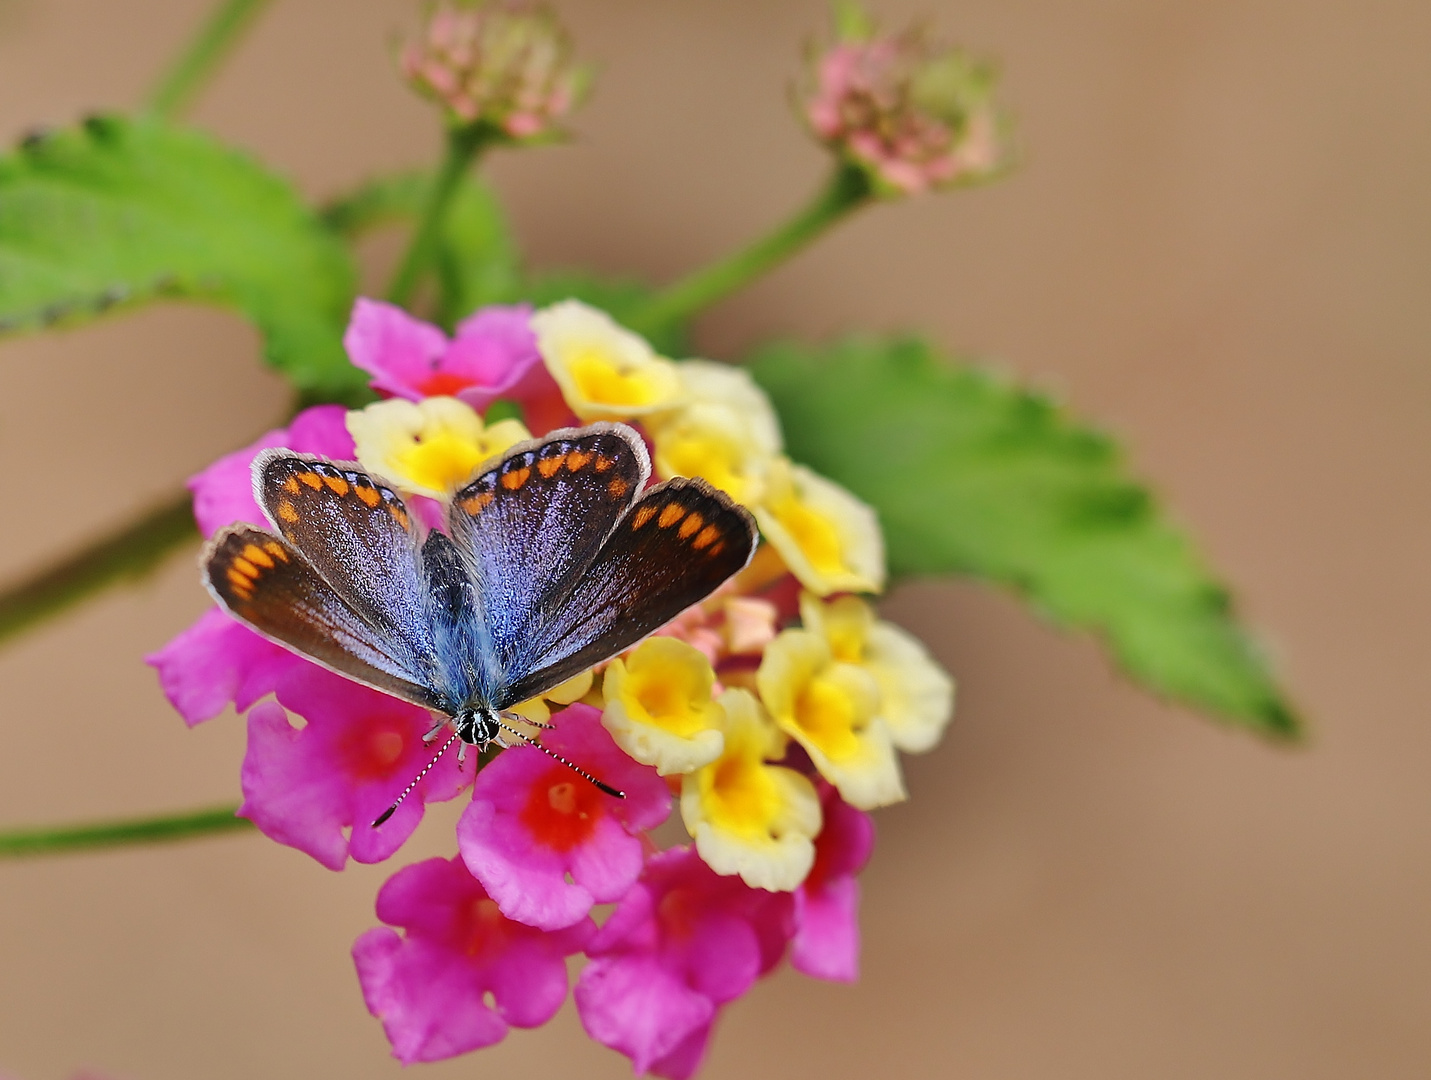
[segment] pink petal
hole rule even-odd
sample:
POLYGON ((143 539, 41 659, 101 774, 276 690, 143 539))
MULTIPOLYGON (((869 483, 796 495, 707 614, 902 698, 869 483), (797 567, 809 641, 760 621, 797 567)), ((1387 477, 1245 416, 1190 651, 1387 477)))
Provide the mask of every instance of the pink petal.
POLYGON ((354 946, 354 956, 368 1009, 381 1018, 397 1057, 404 1062, 438 1060, 500 1040, 509 1024, 529 1028, 546 1022, 559 1010, 567 989, 565 957, 579 951, 594 929, 589 920, 557 933, 546 933, 505 919, 494 911, 490 900, 459 860, 430 859, 398 871, 378 892, 377 913, 384 922, 406 928, 405 938, 383 928, 367 932, 354 946))
POLYGON ((707 1053, 714 1025, 713 1021, 687 1035, 670 1053, 651 1064, 650 1073, 673 1080, 688 1080, 697 1072, 707 1053))
POLYGON ((534 366, 545 370, 529 322, 532 307, 528 304, 514 305, 493 305, 480 309, 459 324, 455 337, 439 364, 439 372, 453 381, 454 387, 459 383, 466 384, 462 389, 448 390, 481 411, 497 397, 506 397, 534 366))
POLYGON ((583 1026, 591 1038, 630 1057, 636 1074, 648 1072, 654 1063, 675 1053, 690 1036, 708 1027, 715 1014, 715 1004, 677 978, 653 957, 639 955, 596 958, 579 975, 574 997, 583 1026))
POLYGON ((453 754, 444 755, 386 823, 375 829, 371 824, 432 759, 433 751, 421 742, 432 721, 425 709, 386 696, 310 664, 287 677, 277 688, 279 705, 264 704, 250 713, 248 748, 241 775, 245 800, 242 810, 267 836, 306 852, 331 869, 341 869, 348 857, 367 864, 389 858, 422 820, 424 803, 453 797, 465 784, 453 754), (302 730, 290 725, 284 707, 308 720, 302 730))
POLYGON ((253 632, 219 608, 212 608, 158 651, 145 657, 146 662, 157 670, 161 686, 167 698, 190 726, 217 716, 232 702, 240 713, 274 690, 292 671, 316 666, 253 632))
POLYGON ((371 385, 376 389, 411 400, 419 400, 426 395, 418 388, 431 377, 447 346, 446 337, 438 328, 416 319, 395 305, 360 297, 356 300, 344 339, 344 345, 353 364, 373 375, 371 385))
POLYGON ((598 710, 579 704, 556 714, 555 727, 542 741, 557 753, 627 793, 621 801, 601 793, 585 780, 531 747, 517 747, 503 752, 483 769, 474 786, 474 798, 458 824, 459 847, 468 866, 508 917, 549 930, 569 925, 586 915, 592 904, 620 898, 641 873, 643 850, 638 834, 661 823, 670 813, 671 797, 666 784, 653 769, 635 762, 619 749, 601 724, 598 710), (557 810, 558 796, 573 802, 569 811, 557 810), (584 815, 572 826, 571 812, 584 815))
POLYGON ((860 934, 858 922, 859 884, 853 877, 842 877, 813 894, 801 889, 795 896, 797 928, 791 950, 791 964, 797 970, 812 977, 841 982, 854 982, 858 976, 860 934))

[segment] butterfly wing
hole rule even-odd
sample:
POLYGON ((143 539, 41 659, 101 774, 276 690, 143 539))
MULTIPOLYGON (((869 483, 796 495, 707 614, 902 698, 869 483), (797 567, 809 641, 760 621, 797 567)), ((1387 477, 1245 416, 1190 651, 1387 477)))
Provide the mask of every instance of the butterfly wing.
POLYGON ((294 546, 264 531, 239 524, 221 532, 207 545, 202 558, 205 582, 211 593, 229 612, 261 634, 330 669, 379 690, 437 711, 453 711, 400 656, 401 651, 387 634, 356 613, 294 546))
POLYGON ((408 668, 414 672, 430 669, 435 650, 432 623, 428 611, 428 587, 419 551, 419 540, 403 501, 395 492, 358 469, 281 449, 260 454, 253 466, 255 497, 279 533, 291 544, 350 610, 382 634, 408 668))
POLYGON ((757 542, 757 528, 749 512, 701 479, 678 478, 650 488, 620 520, 594 558, 561 601, 561 606, 534 636, 524 671, 507 684, 492 705, 501 709, 537 694, 624 650, 710 594, 749 562, 757 542))
POLYGON ((575 581, 587 571, 609 535, 640 492, 650 474, 649 456, 638 434, 623 424, 600 424, 578 429, 563 429, 515 447, 453 498, 449 532, 476 585, 489 642, 481 683, 489 698, 530 655, 532 641, 560 610, 575 581))

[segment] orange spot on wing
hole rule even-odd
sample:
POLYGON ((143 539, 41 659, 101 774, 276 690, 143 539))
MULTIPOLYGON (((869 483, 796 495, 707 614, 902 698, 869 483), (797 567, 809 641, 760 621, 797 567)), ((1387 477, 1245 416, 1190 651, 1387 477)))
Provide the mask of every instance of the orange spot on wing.
POLYGON ((615 465, 615 459, 602 455, 598 454, 593 467, 596 472, 601 473, 607 471, 615 465))
POLYGON ((403 529, 407 529, 409 525, 409 519, 408 515, 402 507, 394 504, 389 507, 392 516, 403 529))
POLYGON ((295 474, 297 480, 314 490, 320 489, 323 485, 323 480, 316 472, 308 471, 295 474))
POLYGON ((521 488, 529 478, 531 469, 527 467, 521 467, 505 473, 500 477, 500 484, 508 490, 515 491, 521 488))
POLYGON ((670 528, 686 514, 684 510, 678 503, 668 503, 660 512, 658 524, 661 528, 670 528))
POLYGON ((564 454, 541 458, 537 463, 537 469, 542 477, 549 479, 561 468, 568 455, 564 454))
POLYGON ((278 503, 275 509, 275 514, 280 520, 289 524, 297 523, 300 519, 300 514, 291 502, 284 500, 278 503))
POLYGON ((239 569, 231 565, 225 574, 226 578, 235 588, 245 590, 251 590, 251 582, 239 569))
POLYGON ((482 510, 493 501, 494 495, 490 492, 480 492, 463 499, 459 503, 460 508, 465 512, 474 516, 482 510))
POLYGON ((617 477, 612 479, 607 486, 611 495, 616 498, 621 498, 626 494, 630 486, 628 482, 621 478, 617 477))
POLYGON ((646 505, 639 508, 633 515, 632 526, 633 530, 637 530, 645 526, 656 514, 656 508, 650 505, 646 505))
POLYGON ((705 522, 701 514, 692 511, 681 525, 678 534, 680 538, 684 539, 689 537, 697 531, 701 529, 705 522))
POLYGON ((348 482, 343 477, 325 477, 324 479, 326 484, 331 491, 340 496, 346 495, 349 488, 348 482))
POLYGON ((724 539, 709 549, 707 553, 708 556, 713 557, 719 555, 723 551, 726 546, 725 542, 724 539))
POLYGON ((382 500, 381 494, 372 484, 363 484, 361 483, 356 486, 356 493, 359 499, 369 507, 374 509, 382 500))
POLYGON ((235 571, 247 578, 256 578, 260 573, 259 569, 243 557, 239 556, 234 558, 231 563, 231 567, 229 574, 231 581, 235 571))
POLYGON ((568 452, 565 456, 568 470, 574 472, 579 470, 589 463, 594 455, 590 452, 575 449, 568 452))
POLYGON ((250 563, 270 570, 274 565, 273 559, 261 548, 257 544, 249 543, 243 548, 242 557, 250 563))
POLYGON ((285 479, 282 486, 285 491, 293 495, 300 494, 301 488, 295 476, 291 475, 285 479))
POLYGON ((695 538, 692 542, 693 547, 697 550, 702 550, 714 543, 721 535, 721 530, 716 526, 712 524, 705 527, 695 538))
POLYGON ((275 540, 270 540, 265 542, 263 546, 266 552, 276 559, 285 563, 289 561, 289 557, 287 552, 282 545, 275 540))

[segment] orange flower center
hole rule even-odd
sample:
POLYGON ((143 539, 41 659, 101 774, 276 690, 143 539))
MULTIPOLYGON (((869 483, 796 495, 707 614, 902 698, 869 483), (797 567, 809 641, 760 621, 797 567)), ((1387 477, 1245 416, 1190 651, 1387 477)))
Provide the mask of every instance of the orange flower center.
POLYGON ((392 774, 395 766, 405 755, 408 739, 412 733, 403 723, 395 721, 370 721, 355 725, 347 746, 347 754, 350 771, 355 777, 366 780, 384 778, 392 774))
POLYGON ((465 389, 474 384, 471 378, 456 373, 439 371, 432 374, 419 386, 420 391, 427 397, 438 396, 455 396, 461 390, 465 389))

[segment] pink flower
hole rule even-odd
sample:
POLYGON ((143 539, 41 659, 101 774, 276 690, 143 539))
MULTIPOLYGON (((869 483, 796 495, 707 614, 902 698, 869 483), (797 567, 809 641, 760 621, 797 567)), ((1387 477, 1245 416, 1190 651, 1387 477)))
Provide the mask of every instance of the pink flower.
POLYGON ((405 1064, 439 1060, 496 1043, 504 1037, 509 1025, 534 1028, 548 1021, 559 1010, 567 991, 566 956, 579 952, 594 928, 589 918, 557 932, 546 932, 506 919, 459 859, 435 858, 404 868, 387 881, 376 898, 377 915, 383 922, 406 929, 405 936, 385 927, 371 929, 355 941, 353 955, 366 1005, 382 1022, 396 1058, 405 1064))
POLYGON ((668 850, 650 858, 642 878, 629 890, 586 948, 591 961, 578 980, 574 998, 584 1027, 592 1038, 630 1057, 637 1073, 653 1072, 678 1080, 692 1075, 701 1062, 719 1007, 743 994, 780 960, 789 937, 792 913, 790 895, 750 889, 736 877, 717 876, 689 847, 668 850))
MULTIPOLYGON (((215 607, 158 651, 145 658, 157 670, 163 692, 190 727, 218 715, 231 701, 240 713, 271 692, 291 671, 321 668, 270 642, 215 607)), ((223 457, 189 480, 197 525, 206 537, 237 521, 268 527, 268 522, 253 498, 251 462, 263 450, 275 446, 347 461, 354 456, 353 442, 345 426, 346 409, 325 404, 302 411, 287 428, 270 431, 248 447, 223 457)))
POLYGON ((271 838, 305 852, 332 870, 342 869, 348 857, 365 864, 388 859, 417 827, 426 802, 453 798, 469 779, 458 770, 455 752, 443 755, 385 825, 374 829, 371 824, 432 759, 436 750, 421 741, 433 722, 426 709, 397 700, 306 662, 283 678, 277 688, 278 703, 266 702, 253 709, 248 718, 248 747, 240 775, 245 800, 239 811, 271 838), (290 724, 285 708, 307 720, 301 729, 290 724))
POLYGON ((556 728, 543 734, 542 743, 624 793, 626 798, 617 800, 535 748, 519 746, 505 751, 481 770, 474 786, 473 800, 458 824, 459 847, 466 864, 507 917, 548 930, 578 923, 595 903, 618 901, 640 874, 643 860, 641 832, 659 825, 670 813, 671 793, 654 769, 635 762, 616 745, 600 721, 600 711, 588 705, 573 705, 552 717, 556 728))
POLYGON ((850 983, 858 977, 859 940, 858 913, 859 886, 855 876, 868 860, 874 845, 874 825, 869 815, 846 804, 832 785, 821 782, 823 827, 816 841, 816 856, 811 872, 794 895, 796 929, 791 951, 791 965, 807 976, 850 983))
POLYGON ((428 396, 455 396, 480 411, 501 397, 521 404, 528 428, 536 433, 565 425, 572 417, 537 350, 535 337, 529 327, 530 305, 487 306, 460 323, 451 342, 439 328, 414 318, 390 303, 358 298, 343 342, 354 365, 372 374, 371 386, 378 391, 417 402, 428 396))
POLYGON ((815 63, 814 84, 805 101, 805 115, 815 135, 864 168, 887 194, 911 194, 987 174, 997 168, 1003 154, 990 97, 992 74, 956 51, 936 48, 917 29, 895 36, 879 36, 867 31, 831 46, 815 63))

